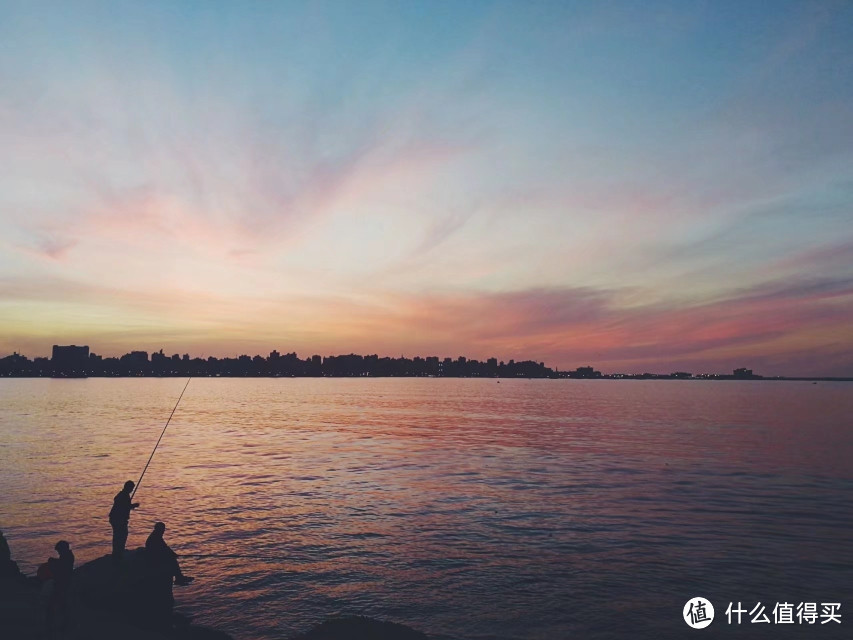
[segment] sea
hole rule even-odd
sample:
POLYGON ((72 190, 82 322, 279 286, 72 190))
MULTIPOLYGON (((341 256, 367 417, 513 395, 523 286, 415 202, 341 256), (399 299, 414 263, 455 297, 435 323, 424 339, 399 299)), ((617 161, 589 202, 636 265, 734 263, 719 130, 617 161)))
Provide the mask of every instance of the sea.
MULTIPOLYGON (((127 547, 142 546, 155 521, 166 522, 166 539, 195 583, 175 590, 178 609, 197 622, 229 632, 237 640, 288 638, 331 616, 357 614, 405 624, 440 640, 558 640, 566 638, 851 638, 853 609, 853 383, 786 381, 594 380, 368 378, 192 378, 138 489, 127 547), (685 607, 700 596, 714 609, 712 624, 698 631, 687 625, 685 607)), ((137 480, 187 380, 174 378, 85 379, 0 379, 0 525, 22 570, 32 574, 61 538, 69 541, 79 564, 110 553, 111 530, 107 518, 113 497, 127 479, 137 480)))

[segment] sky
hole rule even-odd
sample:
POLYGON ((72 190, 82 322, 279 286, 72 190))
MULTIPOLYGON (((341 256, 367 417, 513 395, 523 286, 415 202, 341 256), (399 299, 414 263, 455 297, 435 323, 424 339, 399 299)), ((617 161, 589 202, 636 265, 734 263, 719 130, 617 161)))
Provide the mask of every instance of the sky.
POLYGON ((88 344, 97 354, 120 355, 132 349, 220 356, 295 351, 302 357, 346 353, 537 360, 563 370, 591 364, 604 372, 726 372, 744 366, 766 375, 853 375, 853 2, 572 2, 396 1, 386 2, 0 2, 0 354, 49 355, 52 344, 88 344))

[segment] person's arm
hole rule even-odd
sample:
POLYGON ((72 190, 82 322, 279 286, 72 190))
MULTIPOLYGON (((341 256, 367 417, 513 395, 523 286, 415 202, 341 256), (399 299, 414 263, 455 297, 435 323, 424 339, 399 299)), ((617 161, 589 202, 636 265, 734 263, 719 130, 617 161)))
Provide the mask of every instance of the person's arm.
POLYGON ((122 493, 121 496, 122 496, 121 500, 124 508, 129 513, 130 511, 139 507, 140 503, 131 503, 130 495, 126 493, 122 493))

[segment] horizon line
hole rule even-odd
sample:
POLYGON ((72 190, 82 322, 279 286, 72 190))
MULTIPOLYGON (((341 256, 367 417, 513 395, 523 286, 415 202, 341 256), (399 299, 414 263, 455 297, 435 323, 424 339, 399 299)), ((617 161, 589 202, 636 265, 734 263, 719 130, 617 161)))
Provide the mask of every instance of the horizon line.
MULTIPOLYGON (((455 357, 430 355, 400 356, 381 355, 377 353, 359 354, 353 352, 327 355, 315 354, 301 359, 296 351, 281 353, 276 349, 272 349, 266 357, 260 354, 250 355, 246 353, 229 356, 192 356, 188 353, 165 355, 163 347, 156 351, 149 351, 142 349, 132 349, 120 355, 109 356, 95 353, 88 345, 64 345, 54 344, 53 348, 67 349, 68 347, 87 350, 86 358, 96 356, 101 360, 115 360, 120 362, 122 358, 136 354, 145 354, 145 362, 152 365, 155 361, 152 356, 161 356, 166 360, 172 361, 177 355, 181 362, 218 362, 248 358, 252 360, 259 357, 268 363, 276 357, 295 357, 299 362, 311 363, 314 358, 321 358, 321 364, 328 359, 354 357, 363 359, 370 358, 393 361, 432 361, 442 365, 449 362, 457 366, 461 364, 506 367, 528 363, 532 363, 556 374, 565 373, 594 373, 595 377, 608 376, 675 376, 706 377, 737 376, 739 371, 748 377, 742 379, 769 379, 836 380, 849 379, 851 376, 829 376, 825 375, 809 376, 792 375, 784 376, 762 376, 745 367, 735 369, 730 373, 719 373, 707 371, 696 373, 679 370, 666 373, 647 371, 616 371, 605 373, 588 364, 571 369, 553 368, 536 359, 517 360, 513 358, 505 361, 492 356, 482 360, 461 355, 455 357)), ((35 356, 31 358, 17 351, 0 357, 2 361, 16 356, 32 363, 40 359, 53 362, 55 353, 50 356, 35 356)))

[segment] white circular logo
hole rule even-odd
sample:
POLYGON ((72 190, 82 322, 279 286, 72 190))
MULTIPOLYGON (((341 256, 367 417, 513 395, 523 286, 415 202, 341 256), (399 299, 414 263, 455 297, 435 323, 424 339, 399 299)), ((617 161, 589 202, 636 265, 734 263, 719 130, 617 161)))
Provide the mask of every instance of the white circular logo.
POLYGON ((696 597, 688 600, 683 609, 683 616, 685 621, 691 628, 698 629, 704 628, 711 624, 714 617, 714 607, 710 601, 702 597, 696 597))

